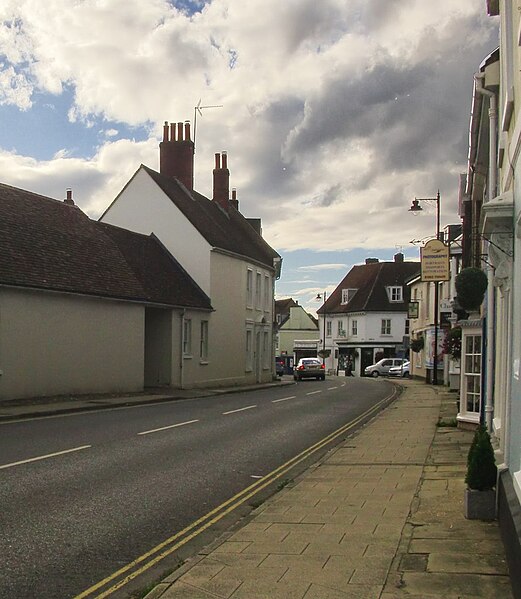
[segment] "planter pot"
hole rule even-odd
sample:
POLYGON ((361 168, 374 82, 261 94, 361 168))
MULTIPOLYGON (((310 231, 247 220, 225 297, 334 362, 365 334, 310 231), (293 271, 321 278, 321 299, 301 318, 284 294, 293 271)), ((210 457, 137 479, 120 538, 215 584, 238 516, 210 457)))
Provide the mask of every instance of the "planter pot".
POLYGON ((465 489, 464 504, 464 514, 466 519, 476 519, 486 521, 496 520, 496 494, 495 490, 480 491, 468 488, 465 489))

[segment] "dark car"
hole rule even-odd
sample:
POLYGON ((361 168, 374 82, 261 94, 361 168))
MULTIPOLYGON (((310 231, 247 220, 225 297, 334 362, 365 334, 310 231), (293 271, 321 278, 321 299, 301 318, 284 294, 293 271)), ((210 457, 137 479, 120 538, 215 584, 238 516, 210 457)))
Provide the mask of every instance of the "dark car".
POLYGON ((282 377, 284 373, 284 367, 285 369, 284 360, 281 358, 276 358, 275 362, 276 374, 278 376, 282 377))
POLYGON ((325 365, 317 358, 301 358, 293 372, 294 380, 301 380, 304 378, 315 378, 318 380, 325 380, 325 365))

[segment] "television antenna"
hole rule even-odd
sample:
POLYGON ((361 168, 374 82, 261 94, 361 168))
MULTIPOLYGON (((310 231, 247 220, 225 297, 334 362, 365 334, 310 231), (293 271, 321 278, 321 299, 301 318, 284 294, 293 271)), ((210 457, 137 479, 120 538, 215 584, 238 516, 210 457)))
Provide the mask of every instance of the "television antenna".
POLYGON ((198 102, 194 109, 194 131, 193 135, 194 139, 194 155, 195 153, 197 122, 197 115, 202 116, 202 111, 206 109, 213 108, 220 108, 224 105, 209 105, 201 106, 202 101, 200 98, 198 102))

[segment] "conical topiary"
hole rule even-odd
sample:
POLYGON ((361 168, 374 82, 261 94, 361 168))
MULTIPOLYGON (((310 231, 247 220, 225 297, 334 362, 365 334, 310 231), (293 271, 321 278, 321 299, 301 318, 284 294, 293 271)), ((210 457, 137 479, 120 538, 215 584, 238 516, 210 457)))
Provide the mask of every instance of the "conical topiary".
POLYGON ((467 473, 465 479, 466 483, 470 489, 482 491, 493 489, 496 485, 497 475, 497 467, 495 463, 495 457, 489 434, 484 426, 480 425, 476 431, 468 454, 467 463, 467 473))

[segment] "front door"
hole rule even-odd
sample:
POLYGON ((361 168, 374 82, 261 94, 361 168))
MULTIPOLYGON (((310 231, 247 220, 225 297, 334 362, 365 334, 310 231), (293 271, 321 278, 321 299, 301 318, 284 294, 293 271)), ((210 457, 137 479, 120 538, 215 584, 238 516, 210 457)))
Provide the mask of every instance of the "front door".
POLYGON ((360 375, 363 376, 364 371, 366 367, 373 364, 373 348, 361 348, 361 352, 360 375))

